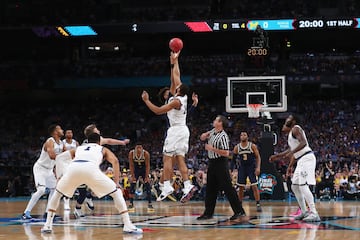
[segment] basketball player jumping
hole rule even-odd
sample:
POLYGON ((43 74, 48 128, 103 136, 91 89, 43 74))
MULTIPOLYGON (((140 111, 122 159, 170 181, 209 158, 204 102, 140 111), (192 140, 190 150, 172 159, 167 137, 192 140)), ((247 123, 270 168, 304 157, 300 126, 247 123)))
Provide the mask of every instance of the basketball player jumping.
POLYGON ((312 150, 309 146, 304 130, 297 124, 297 121, 294 115, 289 115, 284 124, 282 130, 283 132, 288 133, 288 142, 289 148, 286 150, 278 154, 270 156, 269 162, 272 162, 278 159, 284 158, 291 159, 287 172, 290 172, 295 160, 297 161, 297 165, 293 174, 292 183, 291 187, 300 206, 302 214, 296 217, 295 220, 302 220, 308 222, 312 222, 321 221, 315 206, 314 197, 308 185, 316 185, 315 174, 316 158, 312 150), (311 211, 307 211, 306 203, 310 210, 311 211))
POLYGON ((181 199, 181 203, 187 201, 195 190, 195 186, 191 184, 188 175, 188 169, 185 160, 185 156, 188 151, 188 148, 190 133, 186 123, 187 111, 187 97, 188 87, 181 83, 178 59, 180 52, 177 53, 171 52, 170 58, 171 72, 171 80, 170 93, 174 96, 169 99, 168 103, 160 107, 156 106, 149 100, 149 94, 144 90, 141 97, 149 109, 156 114, 160 115, 166 113, 169 120, 170 126, 167 131, 166 138, 164 142, 163 152, 164 172, 164 186, 161 193, 156 201, 161 201, 169 195, 173 193, 174 189, 171 185, 170 180, 173 170, 172 158, 175 157, 178 166, 184 181, 183 195, 181 199))
POLYGON ((238 175, 239 193, 238 191, 239 200, 242 201, 244 197, 244 190, 246 185, 246 181, 247 177, 249 177, 251 185, 252 190, 256 201, 256 209, 258 213, 262 211, 260 204, 260 195, 258 187, 257 177, 260 173, 261 159, 257 146, 253 143, 248 140, 248 135, 246 131, 241 131, 240 136, 240 143, 235 146, 233 150, 233 153, 239 156, 240 164, 238 170, 238 175))
MULTIPOLYGON (((167 104, 169 99, 171 95, 170 93, 170 89, 167 87, 165 87, 161 89, 158 94, 159 101, 163 104, 167 104)), ((192 101, 193 101, 188 110, 187 117, 194 113, 196 106, 197 108, 198 102, 198 96, 196 93, 192 93, 192 101)), ((159 182, 159 186, 160 190, 162 190, 164 181, 164 174, 161 174, 159 182)), ((174 196, 170 195, 167 197, 173 201, 176 201, 176 198, 174 196)), ((176 164, 176 159, 174 156, 172 160, 172 165, 175 166, 176 164)), ((167 116, 166 118, 167 128, 169 128, 169 122, 167 116)), ((181 177, 187 177, 185 176, 187 175, 183 176, 181 177)), ((166 138, 166 134, 165 132, 165 136, 166 138)))

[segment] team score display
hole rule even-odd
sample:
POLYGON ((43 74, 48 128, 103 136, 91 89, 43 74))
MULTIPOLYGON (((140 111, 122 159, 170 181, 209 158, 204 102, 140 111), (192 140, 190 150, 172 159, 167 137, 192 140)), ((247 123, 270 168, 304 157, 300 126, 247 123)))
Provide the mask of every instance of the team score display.
POLYGON ((247 51, 247 55, 250 56, 267 56, 269 52, 268 49, 264 48, 249 48, 247 51))

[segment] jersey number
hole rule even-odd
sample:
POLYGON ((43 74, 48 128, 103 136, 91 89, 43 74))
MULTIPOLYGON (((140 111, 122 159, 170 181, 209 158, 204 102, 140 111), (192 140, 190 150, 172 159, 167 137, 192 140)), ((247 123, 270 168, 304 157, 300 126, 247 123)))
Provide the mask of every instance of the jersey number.
POLYGON ((243 159, 244 161, 248 160, 247 154, 243 154, 243 159))

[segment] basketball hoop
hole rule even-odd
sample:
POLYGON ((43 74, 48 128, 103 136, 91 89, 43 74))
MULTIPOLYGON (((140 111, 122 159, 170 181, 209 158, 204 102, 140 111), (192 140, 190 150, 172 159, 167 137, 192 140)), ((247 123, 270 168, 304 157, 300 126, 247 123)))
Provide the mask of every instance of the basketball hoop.
POLYGON ((248 116, 250 118, 258 118, 260 115, 260 110, 263 106, 263 104, 247 104, 248 116))

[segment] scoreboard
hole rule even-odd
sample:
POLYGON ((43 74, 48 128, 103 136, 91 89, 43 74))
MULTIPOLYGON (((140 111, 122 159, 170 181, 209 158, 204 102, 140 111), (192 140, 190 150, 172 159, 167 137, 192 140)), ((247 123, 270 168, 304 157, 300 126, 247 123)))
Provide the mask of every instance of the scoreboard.
POLYGON ((310 30, 333 29, 352 29, 356 30, 360 29, 360 17, 348 18, 322 18, 281 19, 244 19, 222 20, 200 21, 182 21, 133 23, 105 24, 84 25, 78 26, 74 25, 46 26, 38 26, 32 29, 33 33, 40 37, 47 37, 51 36, 68 37, 91 36, 111 36, 121 34, 158 33, 179 33, 192 32, 197 33, 206 32, 210 33, 221 32, 239 32, 254 31, 258 25, 266 31, 293 31, 310 30))

